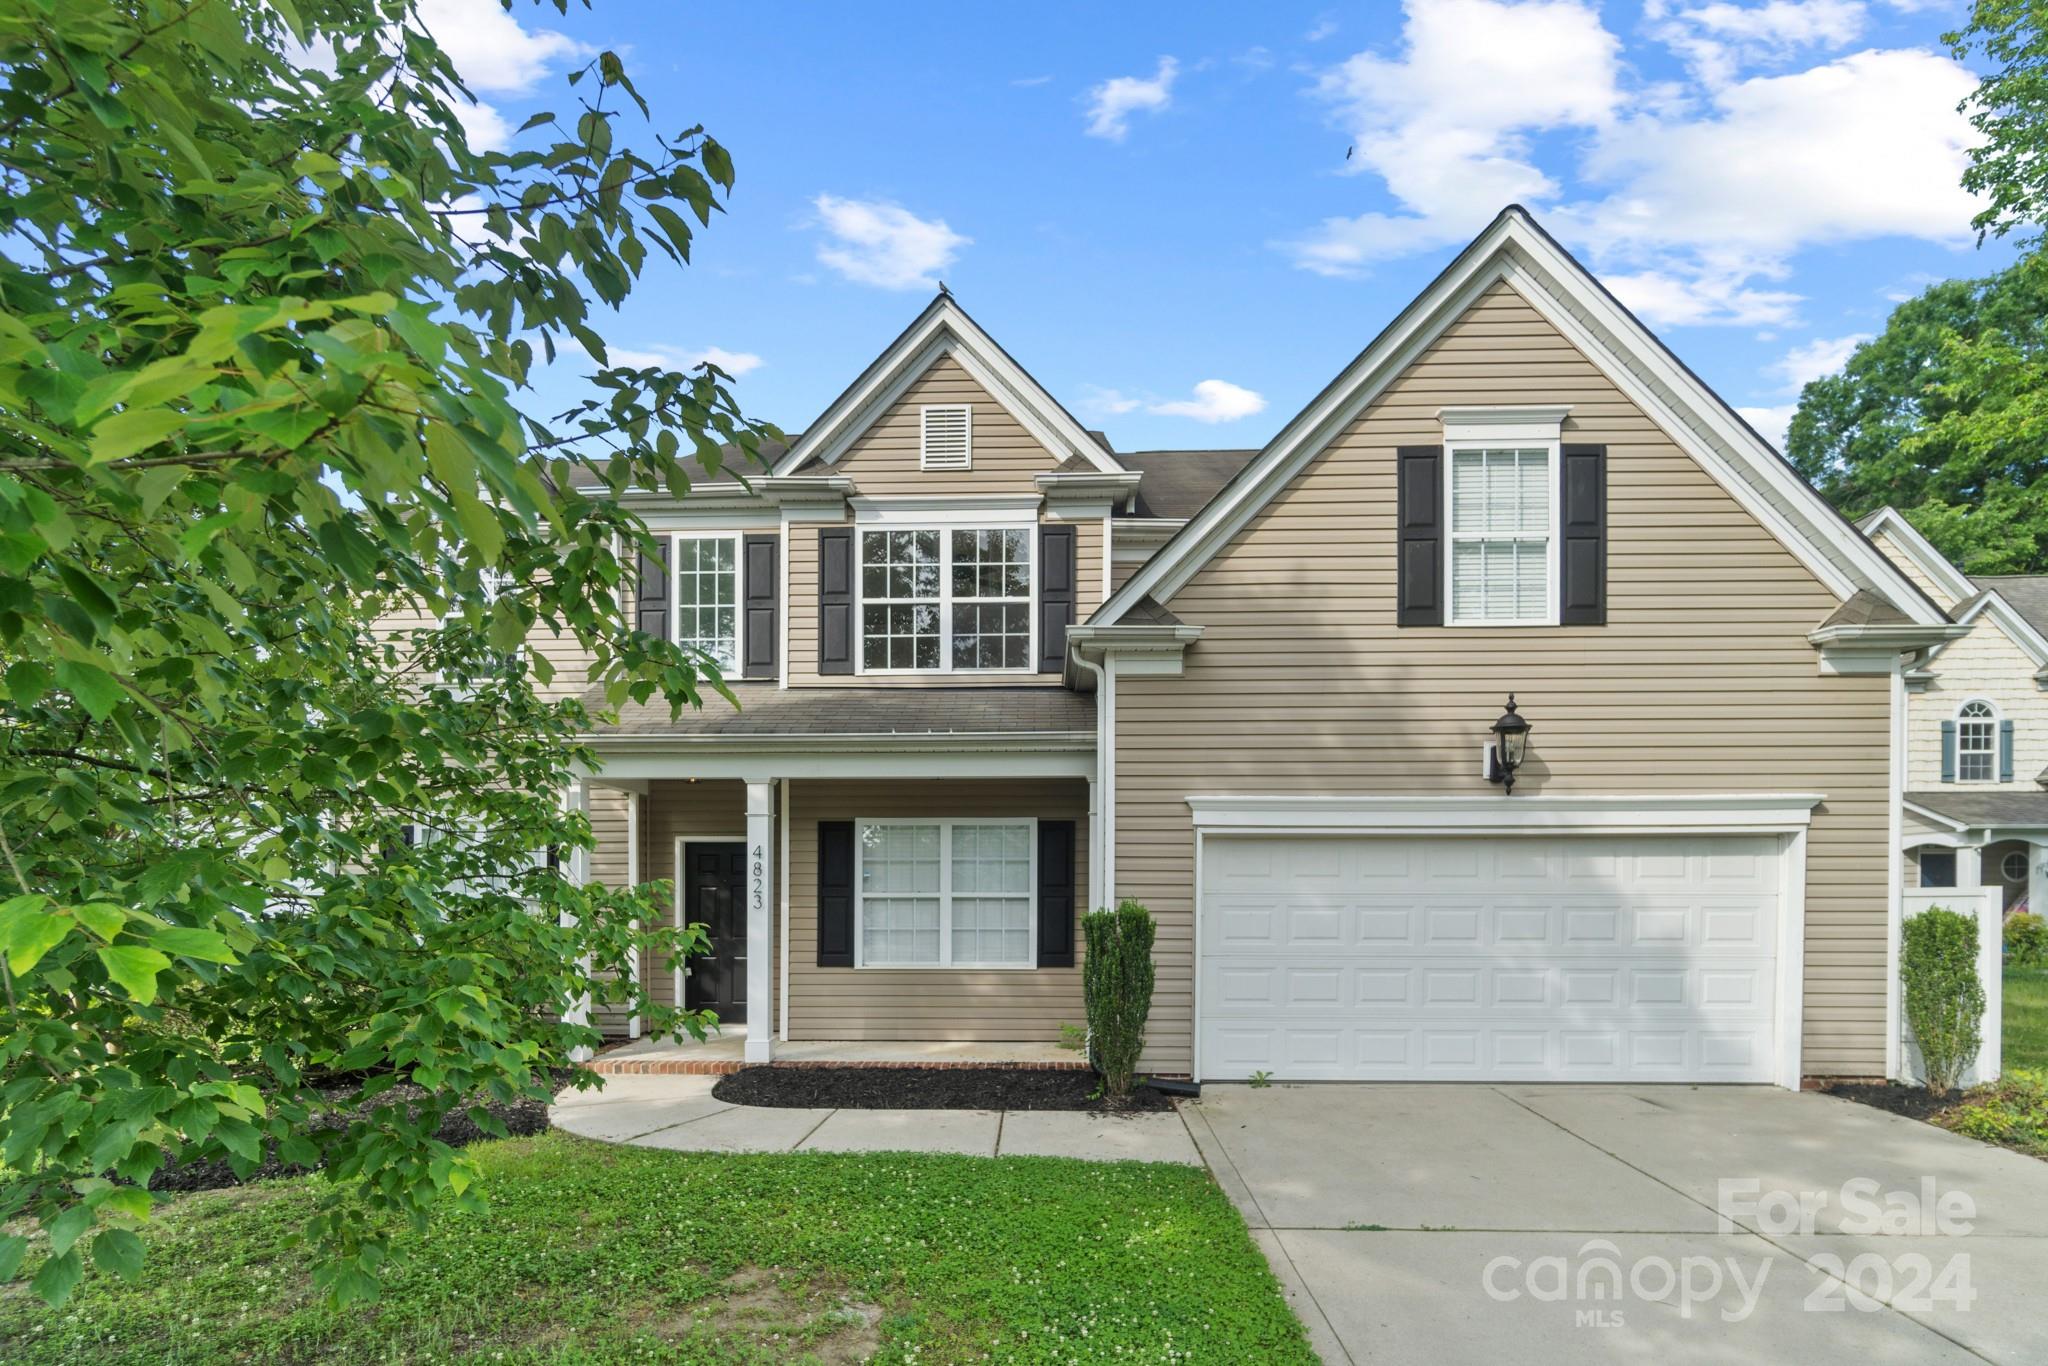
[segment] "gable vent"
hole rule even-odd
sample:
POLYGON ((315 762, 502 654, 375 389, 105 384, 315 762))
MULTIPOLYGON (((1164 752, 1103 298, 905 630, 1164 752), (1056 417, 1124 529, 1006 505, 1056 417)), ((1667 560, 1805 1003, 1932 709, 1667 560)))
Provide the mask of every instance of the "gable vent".
POLYGON ((971 452, 971 410, 969 405, 932 405, 921 408, 921 468, 928 470, 962 470, 970 468, 971 452))

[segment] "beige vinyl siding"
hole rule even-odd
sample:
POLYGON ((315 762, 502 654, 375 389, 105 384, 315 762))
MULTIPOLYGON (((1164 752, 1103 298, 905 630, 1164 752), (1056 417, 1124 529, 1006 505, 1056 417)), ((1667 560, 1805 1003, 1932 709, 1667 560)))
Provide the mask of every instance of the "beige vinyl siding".
POLYGON ((1075 552, 1077 583, 1076 620, 1083 620, 1105 600, 1105 549, 1102 519, 1089 519, 1072 522, 1076 529, 1075 552))
MULTIPOLYGON (((592 786, 588 792, 588 816, 595 841, 588 865, 591 881, 610 887, 629 886, 630 865, 628 843, 630 794, 615 788, 592 786)), ((607 1035, 623 1036, 627 1031, 630 1010, 618 1006, 601 1004, 594 1010, 594 1020, 607 1035)))
POLYGON ((1113 561, 1111 568, 1112 591, 1118 591, 1143 567, 1146 561, 1113 561))
POLYGON ((1975 619, 1968 634, 1946 645, 1930 664, 1934 677, 1923 689, 1908 693, 1908 790, 2038 792, 2036 779, 2048 766, 2048 696, 2033 682, 2037 666, 1987 612, 1975 619), (2013 721, 2013 781, 1943 783, 1941 773, 1941 724, 1955 718, 1958 707, 1974 698, 1991 702, 2000 719, 2013 721))
POLYGON ((1159 970, 1146 1067, 1185 1071, 1191 1058, 1193 838, 1186 797, 1194 793, 1397 793, 1474 796, 1498 791, 1480 777, 1481 742, 1511 689, 1534 728, 1530 759, 1510 800, 1533 794, 1770 791, 1827 793, 1810 830, 1807 874, 1804 1048, 1807 1073, 1881 1074, 1884 1068, 1888 678, 1822 676, 1805 634, 1839 604, 1807 570, 1517 294, 1502 284, 1485 295, 1170 601, 1172 612, 1207 629, 1178 678, 1120 678, 1116 698, 1117 894, 1144 901, 1159 918, 1159 970), (1441 441, 1438 409, 1447 404, 1571 404, 1564 440, 1606 444, 1609 468, 1609 624, 1595 628, 1395 628, 1395 447, 1441 441))
POLYGON ((1056 1041, 1061 1023, 1085 1024, 1079 969, 910 969, 822 968, 816 965, 817 824, 825 820, 1014 817, 1073 820, 1076 824, 1078 890, 1087 887, 1087 786, 1078 780, 950 781, 795 781, 790 785, 790 1038, 799 1040, 1056 1041))
POLYGON ((1066 457, 1049 451, 951 356, 941 356, 840 455, 830 472, 852 478, 862 495, 1036 493, 1035 476, 1051 471, 1066 457), (920 467, 921 408, 928 404, 970 404, 971 408, 971 469, 952 471, 926 470, 920 467))

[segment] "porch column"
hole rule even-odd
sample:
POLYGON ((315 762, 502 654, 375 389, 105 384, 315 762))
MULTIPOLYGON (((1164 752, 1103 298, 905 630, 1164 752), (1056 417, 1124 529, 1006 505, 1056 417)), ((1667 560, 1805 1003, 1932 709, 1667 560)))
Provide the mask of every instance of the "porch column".
POLYGON ((777 866, 775 832, 776 784, 772 779, 746 781, 747 842, 745 868, 748 1023, 743 1057, 747 1064, 767 1064, 772 1058, 773 1016, 771 1012, 773 951, 773 909, 777 903, 777 866))
POLYGON ((2027 909, 2036 916, 2048 911, 2048 844, 2029 841, 2028 846, 2028 856, 2027 909))
MULTIPOLYGON (((642 809, 642 796, 638 791, 628 793, 627 820, 627 886, 637 888, 642 880, 640 868, 640 829, 642 809)), ((641 950, 636 946, 629 968, 631 982, 636 991, 642 986, 641 950)), ((628 1038, 638 1040, 642 1031, 642 1017, 636 1012, 630 1018, 628 1024, 628 1038)), ((642 926, 638 920, 631 925, 637 937, 642 926)))
POLYGON ((1958 891, 1968 890, 1974 891, 1982 888, 1982 863, 1983 845, 1959 846, 1956 850, 1956 887, 1958 891))

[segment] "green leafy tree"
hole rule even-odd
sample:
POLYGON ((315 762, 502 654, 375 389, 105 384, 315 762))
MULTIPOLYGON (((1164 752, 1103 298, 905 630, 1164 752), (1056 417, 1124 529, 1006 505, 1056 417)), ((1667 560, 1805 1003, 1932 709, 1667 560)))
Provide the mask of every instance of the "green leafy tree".
POLYGON ((268 1152, 324 1171, 324 1197, 311 1223, 320 1283, 341 1299, 374 1295, 392 1221, 479 1196, 468 1161, 433 1137, 450 1107, 550 1094, 553 1073, 598 1035, 562 1012, 576 998, 640 1013, 657 1034, 704 1024, 645 998, 630 979, 636 953, 701 951, 702 932, 670 932, 660 887, 606 890, 566 875, 592 844, 587 819, 563 803, 595 707, 660 695, 679 707, 721 681, 704 658, 631 629, 620 594, 646 530, 615 496, 625 486, 686 490, 684 455, 716 470, 727 448, 756 459, 764 432, 740 416, 719 372, 611 367, 591 310, 621 303, 649 263, 681 262, 733 182, 727 152, 697 128, 663 137, 612 53, 570 76, 567 113, 536 115, 509 154, 471 149, 457 115, 467 92, 406 0, 11 0, 0 8, 0 886, 0 978, 8 1021, 0 1051, 0 1219, 39 1219, 48 1247, 27 1265, 23 1237, 0 1237, 0 1279, 34 1266, 34 1290, 60 1303, 91 1261, 117 1274, 136 1270, 150 1177, 167 1160, 221 1158, 245 1172, 268 1152), (552 418, 533 410, 530 368, 564 344, 591 358, 596 397, 552 418), (557 639, 593 663, 560 680, 533 641, 557 639))
POLYGON ((1969 573, 2048 572, 2048 404, 2048 265, 2041 253, 2041 230, 2048 206, 2048 16, 2035 0, 1976 0, 1966 26, 1944 38, 1958 59, 1978 61, 1989 70, 1962 107, 1984 140, 1971 153, 1962 183, 1985 203, 1973 222, 1981 238, 2019 233, 2026 251, 2014 266, 1989 279, 1939 283, 1895 310, 1881 336, 1858 348, 1841 372, 1807 384, 1788 432, 1788 454, 1800 471, 1852 518, 1887 504, 1895 506, 1939 549, 1969 573))
POLYGON ((1970 573, 2031 572, 2048 566, 2048 489, 2038 477, 2044 466, 2042 368, 2048 365, 2048 262, 2032 253, 2006 271, 1986 279, 1942 281, 1895 309, 1881 335, 1858 347, 1840 372, 1808 383, 1788 431, 1788 454, 1802 474, 1853 518, 1888 504, 1899 508, 1938 548, 1970 573))

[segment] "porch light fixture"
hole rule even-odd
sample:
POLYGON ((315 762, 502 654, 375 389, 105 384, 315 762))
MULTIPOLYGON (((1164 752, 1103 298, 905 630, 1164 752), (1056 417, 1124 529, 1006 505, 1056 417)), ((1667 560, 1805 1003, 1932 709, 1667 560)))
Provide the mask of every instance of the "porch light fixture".
POLYGON ((1505 711, 1491 726, 1494 742, 1488 757, 1487 780, 1503 785, 1504 795, 1512 795, 1516 771, 1523 763, 1531 727, 1528 721, 1517 713, 1517 705, 1511 692, 1505 711))

